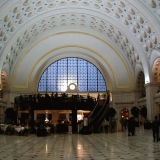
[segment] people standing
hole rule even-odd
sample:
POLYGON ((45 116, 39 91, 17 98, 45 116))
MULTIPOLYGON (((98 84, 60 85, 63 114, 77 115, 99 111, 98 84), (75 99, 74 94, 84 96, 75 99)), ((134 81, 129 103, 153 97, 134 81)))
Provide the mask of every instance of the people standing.
POLYGON ((156 140, 158 143, 159 137, 159 128, 160 124, 158 120, 158 118, 159 117, 155 116, 155 119, 152 123, 153 139, 155 143, 156 140))
POLYGON ((125 129, 127 129, 128 123, 128 119, 126 117, 125 122, 125 129))
POLYGON ((128 123, 128 136, 132 135, 131 134, 132 129, 132 125, 131 118, 129 118, 128 123))
POLYGON ((125 127, 125 119, 122 117, 120 120, 122 129, 122 133, 124 131, 125 127))
POLYGON ((128 121, 128 136, 132 135, 133 137, 135 134, 135 122, 134 117, 130 117, 128 121))

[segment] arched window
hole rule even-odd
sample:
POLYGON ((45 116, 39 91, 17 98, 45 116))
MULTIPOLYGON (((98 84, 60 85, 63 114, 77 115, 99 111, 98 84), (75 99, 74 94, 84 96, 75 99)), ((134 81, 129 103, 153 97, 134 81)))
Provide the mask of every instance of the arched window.
POLYGON ((107 88, 105 83, 104 78, 100 71, 91 63, 83 59, 79 58, 63 58, 53 63, 45 70, 40 79, 38 87, 38 92, 65 92, 70 84, 73 84, 77 86, 79 92, 106 92, 107 88))

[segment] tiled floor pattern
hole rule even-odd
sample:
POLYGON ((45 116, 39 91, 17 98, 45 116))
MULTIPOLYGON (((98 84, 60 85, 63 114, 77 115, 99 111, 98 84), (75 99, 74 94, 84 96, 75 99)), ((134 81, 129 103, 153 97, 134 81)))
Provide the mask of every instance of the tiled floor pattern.
POLYGON ((30 134, 28 137, 24 136, 18 136, 14 135, 10 136, 1 134, 0 137, 0 160, 160 160, 160 142, 153 142, 152 134, 152 130, 144 130, 143 127, 137 127, 136 130, 136 136, 128 136, 127 132, 104 133, 87 135, 75 134, 52 134, 48 136, 44 137, 39 137, 30 134))

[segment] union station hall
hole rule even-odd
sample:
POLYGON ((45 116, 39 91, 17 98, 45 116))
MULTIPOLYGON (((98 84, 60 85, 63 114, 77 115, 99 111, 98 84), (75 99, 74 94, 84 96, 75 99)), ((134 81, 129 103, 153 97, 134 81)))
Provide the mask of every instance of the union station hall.
POLYGON ((152 131, 152 123, 156 116, 160 119, 160 0, 0 0, 0 117, 0 160, 54 160, 136 160, 160 160, 160 134, 155 143, 152 131), (133 131, 129 131, 129 125, 132 120, 132 125, 133 131))

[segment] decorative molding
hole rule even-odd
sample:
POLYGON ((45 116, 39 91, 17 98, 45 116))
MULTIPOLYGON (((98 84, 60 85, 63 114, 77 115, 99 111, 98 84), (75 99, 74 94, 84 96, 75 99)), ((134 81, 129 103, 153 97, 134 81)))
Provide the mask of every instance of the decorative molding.
MULTIPOLYGON (((61 46, 53 49, 44 54, 43 56, 38 59, 32 68, 27 79, 26 85, 24 86, 19 86, 15 85, 16 74, 18 69, 20 65, 20 64, 24 58, 27 53, 28 55, 28 53, 30 50, 25 53, 20 63, 16 66, 19 66, 17 67, 13 77, 12 83, 12 87, 15 88, 27 89, 30 86, 28 86, 31 75, 37 64, 46 56, 52 52, 65 48, 70 48, 68 47, 72 48, 73 47, 80 48, 90 51, 95 54, 97 55, 105 61, 105 62, 109 67, 112 72, 113 75, 115 80, 116 86, 118 88, 124 89, 129 88, 131 88, 131 80, 132 82, 131 77, 129 71, 122 58, 120 58, 126 69, 126 71, 128 75, 128 84, 125 86, 119 86, 118 81, 117 83, 116 73, 115 75, 114 71, 108 61, 97 52, 93 50, 90 48, 84 47, 86 46, 72 45, 67 45, 65 46, 61 46)), ((116 52, 119 57, 121 56, 117 53, 119 52, 116 52)), ((115 49, 114 50, 115 52, 115 49)))

